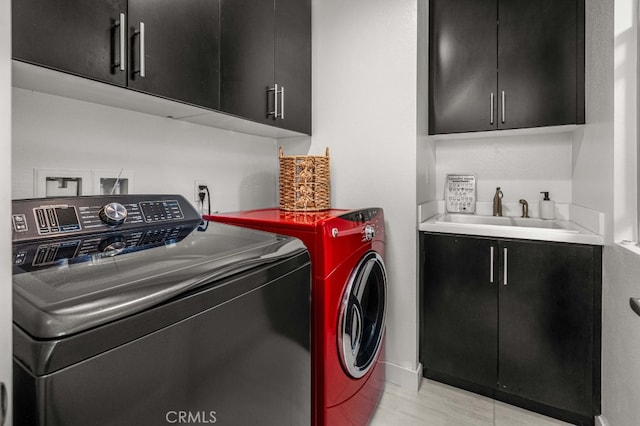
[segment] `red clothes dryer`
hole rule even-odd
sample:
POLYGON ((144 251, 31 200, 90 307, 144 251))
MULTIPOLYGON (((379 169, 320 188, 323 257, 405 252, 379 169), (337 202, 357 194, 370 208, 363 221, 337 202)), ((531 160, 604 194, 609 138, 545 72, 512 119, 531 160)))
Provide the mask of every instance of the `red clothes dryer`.
POLYGON ((384 388, 384 342, 387 284, 385 262, 385 234, 383 210, 378 207, 356 210, 342 210, 334 209, 318 212, 289 212, 278 209, 263 209, 204 216, 209 220, 238 225, 299 238, 306 245, 311 257, 312 275, 312 393, 313 421, 315 425, 366 425, 375 409, 384 388))

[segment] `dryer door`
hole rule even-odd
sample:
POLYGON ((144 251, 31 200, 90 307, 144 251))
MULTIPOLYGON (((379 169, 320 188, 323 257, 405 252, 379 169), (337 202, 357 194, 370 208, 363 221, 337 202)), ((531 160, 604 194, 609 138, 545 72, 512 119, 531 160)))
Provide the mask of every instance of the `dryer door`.
POLYGON ((369 251, 362 258, 351 274, 349 281, 342 298, 338 332, 338 349, 343 368, 352 378, 359 378, 365 375, 374 364, 380 349, 383 335, 386 306, 386 270, 382 257, 374 251, 369 251))

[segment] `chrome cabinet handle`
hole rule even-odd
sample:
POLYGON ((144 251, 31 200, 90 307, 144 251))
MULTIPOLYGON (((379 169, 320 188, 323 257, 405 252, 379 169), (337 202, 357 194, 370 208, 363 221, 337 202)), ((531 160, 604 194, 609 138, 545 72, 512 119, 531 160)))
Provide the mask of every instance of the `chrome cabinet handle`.
POLYGON ((494 283, 494 248, 492 245, 490 248, 490 283, 494 283))
POLYGON ((269 115, 273 115, 273 118, 278 118, 278 83, 274 84, 272 89, 269 89, 270 92, 273 92, 273 111, 270 112, 269 115))
POLYGON ((507 286, 508 282, 508 251, 506 247, 504 249, 504 261, 503 259, 504 265, 503 264, 504 269, 503 271, 504 273, 504 286, 507 286))
POLYGON ((267 115, 272 116, 277 119, 279 115, 278 110, 278 93, 279 93, 277 83, 276 85, 275 83, 273 88, 268 88, 267 92, 274 92, 274 111, 270 111, 267 115))
POLYGON ((139 70, 133 72, 135 73, 139 73, 141 77, 145 77, 146 73, 145 58, 145 27, 144 22, 140 22, 138 31, 134 32, 134 36, 138 34, 140 41, 140 52, 139 56, 140 62, 139 70))
POLYGON ((640 298, 632 298, 634 297, 630 298, 630 305, 632 309, 636 314, 640 316, 640 298))
POLYGON ((140 22, 140 75, 141 77, 145 77, 146 66, 145 61, 145 26, 144 22, 140 22))
MULTIPOLYGON (((284 105, 285 93, 285 89, 283 85, 281 88, 280 94, 281 96, 281 103, 280 118, 283 119, 284 119, 284 105)), ((277 114, 276 117, 277 119, 277 114)))
POLYGON ((502 99, 501 105, 502 119, 502 123, 505 123, 506 118, 505 105, 505 101, 506 97, 505 95, 505 91, 502 91, 501 95, 502 99))
POLYGON ((493 92, 491 92, 490 97, 490 124, 493 125, 494 123, 494 97, 495 97, 493 92))
POLYGON ((120 38, 119 43, 119 54, 120 52, 119 60, 114 63, 114 66, 119 66, 120 71, 125 71, 125 60, 126 38, 126 15, 123 13, 119 13, 119 20, 115 23, 114 27, 119 27, 119 34, 120 38))
POLYGON ((268 88, 267 92, 274 92, 274 111, 270 111, 267 115, 272 116, 276 119, 279 118, 284 119, 284 98, 285 94, 284 90, 286 89, 282 85, 279 91, 278 89, 278 85, 275 83, 273 88, 268 88), (278 97, 280 94, 280 113, 278 107, 278 97))

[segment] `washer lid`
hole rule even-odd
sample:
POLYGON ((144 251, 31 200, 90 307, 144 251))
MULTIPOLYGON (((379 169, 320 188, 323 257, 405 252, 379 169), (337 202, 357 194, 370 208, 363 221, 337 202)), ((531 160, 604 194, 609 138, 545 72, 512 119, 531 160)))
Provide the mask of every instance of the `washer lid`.
POLYGON ((386 270, 382 257, 374 251, 369 251, 363 256, 351 275, 342 299, 338 332, 338 350, 343 368, 348 375, 354 378, 359 378, 365 375, 373 366, 380 350, 383 335, 386 306, 386 270))
MULTIPOLYGON (((221 224, 210 223, 206 232, 193 232, 180 241, 170 240, 160 246, 144 250, 126 252, 116 255, 91 255, 75 263, 63 259, 44 268, 14 268, 13 283, 13 303, 14 323, 30 335, 39 339, 48 339, 70 335, 134 314, 205 286, 215 286, 218 281, 241 272, 285 259, 305 251, 304 245, 298 239, 221 224)), ((29 251, 23 246, 14 246, 14 253, 23 249, 29 251)))

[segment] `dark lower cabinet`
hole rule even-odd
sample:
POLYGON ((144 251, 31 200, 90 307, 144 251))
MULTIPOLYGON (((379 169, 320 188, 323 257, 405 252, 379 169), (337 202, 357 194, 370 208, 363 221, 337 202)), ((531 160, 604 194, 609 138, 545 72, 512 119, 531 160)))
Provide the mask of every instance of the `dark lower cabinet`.
POLYGON ((601 262, 602 250, 599 246, 462 236, 458 235, 421 233, 420 304, 420 323, 421 327, 420 358, 424 368, 424 375, 577 424, 592 424, 600 409, 601 295, 601 262))
POLYGON ((421 301, 425 319, 422 323, 423 342, 428 343, 421 346, 421 353, 423 365, 442 373, 453 376, 477 384, 489 387, 495 386, 497 371, 498 302, 496 295, 496 285, 490 283, 491 263, 491 250, 495 250, 495 244, 488 240, 458 237, 429 236, 422 239, 424 257, 422 266, 428 275, 428 280, 423 280, 421 301))
POLYGON ((499 313, 498 344, 498 356, 499 364, 498 385, 501 390, 545 404, 587 416, 593 416, 594 368, 599 368, 599 326, 600 306, 595 304, 600 300, 600 260, 600 249, 593 246, 512 241, 500 241, 503 277, 498 286, 499 313))

